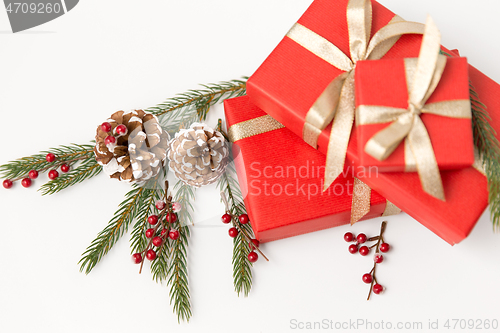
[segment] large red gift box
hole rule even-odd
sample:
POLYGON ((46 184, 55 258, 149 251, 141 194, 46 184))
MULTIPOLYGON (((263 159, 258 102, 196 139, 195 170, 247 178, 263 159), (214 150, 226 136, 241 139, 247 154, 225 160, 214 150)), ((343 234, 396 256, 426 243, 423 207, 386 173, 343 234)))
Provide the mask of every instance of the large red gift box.
MULTIPOLYGON (((412 78, 407 77, 411 66, 416 64, 416 59, 385 59, 373 61, 358 61, 355 74, 356 118, 359 164, 364 167, 376 166, 381 172, 408 171, 415 171, 414 163, 408 163, 408 157, 412 161, 413 154, 404 141, 384 160, 380 160, 370 155, 365 149, 368 141, 380 131, 389 126, 393 122, 377 122, 369 123, 366 118, 381 106, 402 109, 408 109, 408 84, 412 78)), ((424 110, 420 117, 428 133, 439 170, 459 169, 471 166, 474 162, 474 150, 471 117, 468 66, 466 58, 447 58, 446 66, 440 81, 433 93, 425 103, 424 110), (457 102, 459 104, 451 106, 454 110, 461 109, 469 118, 452 117, 426 113, 426 109, 438 108, 444 104, 444 109, 457 102)))
MULTIPOLYGON (((450 244, 455 244, 466 238, 488 205, 487 178, 473 167, 458 170, 442 171, 441 176, 445 193, 446 202, 432 197, 423 191, 417 173, 383 172, 371 176, 365 173, 358 173, 357 177, 450 244)), ((252 102, 300 137, 302 137, 306 114, 317 98, 332 79, 342 72, 315 56, 291 40, 286 36, 252 77, 248 81, 247 92, 252 102)), ((344 53, 348 52, 348 35, 345 14, 348 0, 315 0, 298 22, 318 33, 338 46, 344 53)), ((478 70, 469 65, 469 78, 482 103, 486 105, 492 118, 490 122, 497 132, 500 133, 500 86, 478 70)), ((409 57, 418 57, 422 37, 417 35, 403 35, 383 59, 409 57)), ((373 0, 373 32, 389 21, 394 14, 373 0)), ((347 151, 346 167, 358 167, 360 162, 358 154, 356 129, 354 127, 347 151)), ((326 155, 331 129, 331 123, 319 134, 317 149, 326 155)), ((456 54, 442 47, 445 52, 456 54)))
MULTIPOLYGON (((346 224, 350 222, 354 177, 348 173, 338 178, 326 192, 322 192, 324 171, 325 155, 310 147, 288 129, 283 127, 239 139, 233 145, 233 150, 238 178, 246 206, 256 238, 262 242, 266 242, 346 224)), ((249 102, 249 98, 245 96, 224 101, 225 114, 230 134, 232 125, 244 124, 247 131, 251 125, 248 121, 262 118, 266 113, 249 102)), ((370 211, 363 219, 367 219, 387 215, 393 207, 383 196, 371 190, 370 211)))

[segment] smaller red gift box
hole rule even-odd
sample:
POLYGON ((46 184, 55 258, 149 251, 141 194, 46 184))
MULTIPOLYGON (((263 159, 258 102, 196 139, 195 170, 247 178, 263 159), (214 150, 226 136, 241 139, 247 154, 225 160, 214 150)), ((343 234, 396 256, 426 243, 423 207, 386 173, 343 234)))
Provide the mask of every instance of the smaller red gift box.
MULTIPOLYGON (((384 122, 368 121, 361 123, 368 117, 361 117, 363 112, 365 116, 378 107, 385 107, 407 109, 409 96, 408 87, 413 78, 409 77, 412 65, 416 64, 416 59, 389 59, 372 61, 359 61, 356 68, 355 81, 357 116, 356 117, 359 165, 365 167, 377 167, 381 172, 415 171, 415 164, 411 163, 413 155, 409 147, 403 140, 399 145, 386 159, 382 160, 375 158, 366 151, 367 142, 380 131, 389 126, 393 122, 384 122)), ((447 58, 446 66, 440 81, 433 93, 426 102, 420 117, 425 126, 429 136, 439 169, 444 170, 459 169, 471 166, 474 162, 474 150, 472 128, 470 114, 468 64, 466 58, 447 58), (449 103, 457 103, 468 114, 469 118, 443 116, 425 112, 426 108, 449 107, 449 103)), ((455 110, 459 107, 452 105, 455 110)))
MULTIPOLYGON (((256 238, 263 242, 267 242, 350 223, 354 177, 348 172, 338 178, 326 192, 322 192, 323 184, 325 156, 309 146, 300 138, 288 129, 283 127, 258 134, 244 137, 234 141, 233 151, 238 179, 256 238)), ((226 119, 230 135, 235 125, 242 125, 245 131, 252 131, 250 120, 266 120, 266 113, 249 102, 249 98, 244 96, 224 101, 226 119)), ((371 191, 370 210, 362 219, 367 219, 387 215, 394 206, 378 193, 371 191)), ((258 127, 266 127, 261 122, 258 127)))

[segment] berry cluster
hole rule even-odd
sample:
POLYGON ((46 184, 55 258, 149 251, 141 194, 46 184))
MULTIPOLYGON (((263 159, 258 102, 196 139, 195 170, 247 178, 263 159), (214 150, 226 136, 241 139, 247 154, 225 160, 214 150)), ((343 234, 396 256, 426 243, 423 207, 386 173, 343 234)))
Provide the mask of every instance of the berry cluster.
POLYGON ((383 263, 384 257, 380 252, 385 253, 390 250, 390 245, 384 241, 383 234, 385 230, 387 222, 383 221, 381 227, 380 235, 374 237, 368 238, 365 234, 361 233, 356 236, 352 232, 347 232, 344 236, 344 240, 347 242, 355 242, 355 244, 351 244, 348 249, 351 254, 354 254, 358 252, 363 256, 367 256, 374 247, 375 249, 375 253, 373 258, 374 262, 374 266, 370 272, 363 275, 362 277, 362 281, 370 285, 370 291, 368 297, 369 301, 372 291, 376 294, 380 294, 386 289, 378 283, 375 275, 377 264, 383 263), (367 242, 371 242, 376 240, 376 243, 370 246, 364 245, 367 242))
POLYGON ((230 211, 226 211, 226 213, 221 217, 221 221, 225 224, 232 223, 232 227, 228 230, 229 237, 236 238, 241 231, 243 237, 245 238, 249 245, 250 251, 248 255, 248 259, 252 264, 258 260, 258 255, 255 251, 259 252, 267 261, 269 259, 263 254, 259 248, 260 243, 257 239, 253 239, 249 237, 249 236, 241 226, 250 222, 247 214, 242 214, 238 216, 231 215, 230 211))
POLYGON ((128 131, 127 127, 123 124, 118 125, 112 132, 112 126, 109 122, 105 122, 101 124, 101 129, 104 133, 105 132, 110 134, 105 138, 105 143, 108 148, 112 153, 117 144, 117 138, 121 136, 125 136, 128 132, 128 131))
POLYGON ((179 239, 180 235, 178 228, 180 227, 177 214, 181 209, 181 204, 177 202, 172 202, 172 196, 167 197, 168 187, 168 182, 166 182, 165 194, 165 200, 160 200, 155 203, 155 207, 158 211, 157 215, 151 215, 147 217, 147 223, 150 227, 145 232, 145 236, 149 241, 147 247, 142 252, 133 254, 132 257, 132 262, 136 264, 141 264, 140 271, 141 273, 144 261, 144 257, 150 261, 154 261, 164 249, 169 239, 175 241, 179 239))
POLYGON ((77 158, 67 161, 57 161, 56 156, 52 153, 48 153, 45 157, 45 159, 50 165, 46 167, 39 170, 30 170, 28 175, 14 179, 5 179, 3 182, 3 187, 7 189, 11 189, 15 181, 21 180, 21 185, 26 188, 30 187, 32 184, 32 180, 38 178, 39 174, 50 169, 48 173, 48 178, 53 180, 59 177, 59 173, 57 170, 59 167, 61 172, 66 173, 70 171, 70 167, 71 163, 79 160, 82 158, 77 158))

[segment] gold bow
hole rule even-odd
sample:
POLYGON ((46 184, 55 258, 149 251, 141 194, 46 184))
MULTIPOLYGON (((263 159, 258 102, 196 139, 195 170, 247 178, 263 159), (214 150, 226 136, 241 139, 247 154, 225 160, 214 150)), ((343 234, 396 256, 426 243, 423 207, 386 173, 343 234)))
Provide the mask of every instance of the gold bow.
POLYGON ((360 60, 373 60, 382 58, 392 47, 403 34, 422 34, 424 30, 424 25, 412 22, 407 22, 396 16, 385 26, 378 31, 370 40, 371 32, 372 8, 370 0, 349 0, 347 8, 347 18, 349 37, 350 58, 332 43, 305 27, 297 23, 290 29, 287 36, 303 47, 345 73, 341 74, 330 83, 308 111, 303 129, 303 139, 316 149, 318 139, 321 132, 333 120, 332 128, 328 146, 326 165, 324 190, 326 190, 343 171, 347 149, 355 113, 354 84, 354 73, 356 62, 360 60))
POLYGON ((428 17, 419 57, 418 59, 405 59, 405 68, 407 72, 407 78, 409 94, 408 108, 404 109, 379 106, 369 106, 363 105, 358 107, 356 119, 358 125, 391 122, 392 124, 375 134, 365 145, 365 151, 370 155, 379 160, 387 159, 405 138, 405 159, 408 164, 407 171, 412 170, 412 163, 418 172, 424 191, 438 199, 445 200, 442 182, 430 138, 425 126, 420 117, 420 113, 429 113, 442 116, 460 118, 471 118, 470 100, 454 100, 429 104, 425 104, 436 88, 440 80, 445 67, 447 58, 440 54, 440 33, 432 18, 428 17))

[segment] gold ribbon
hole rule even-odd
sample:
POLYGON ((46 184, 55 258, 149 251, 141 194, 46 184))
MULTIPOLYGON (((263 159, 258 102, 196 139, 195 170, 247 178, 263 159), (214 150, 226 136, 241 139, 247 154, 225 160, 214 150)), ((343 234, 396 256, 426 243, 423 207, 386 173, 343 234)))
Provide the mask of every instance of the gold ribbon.
POLYGON ((389 126, 375 134, 365 145, 365 151, 370 155, 379 160, 385 160, 405 139, 405 163, 407 163, 407 171, 416 169, 419 175, 423 189, 427 193, 441 200, 445 200, 444 191, 438 167, 429 135, 419 115, 425 113, 454 118, 471 118, 471 109, 470 100, 455 100, 429 104, 425 104, 436 88, 440 80, 446 64, 446 57, 440 54, 440 33, 432 18, 428 17, 419 57, 418 59, 405 59, 405 67, 409 97, 407 109, 365 105, 359 106, 356 115, 357 125, 392 122, 389 126))
POLYGON ((404 21, 401 17, 396 16, 385 26, 378 31, 370 40, 371 32, 372 9, 370 0, 350 0, 347 7, 347 18, 349 37, 350 58, 331 42, 305 27, 297 23, 292 27, 287 36, 306 49, 335 67, 345 72, 333 80, 326 88, 307 113, 303 130, 303 139, 316 149, 318 139, 321 132, 333 119, 333 123, 329 141, 327 154, 324 191, 332 184, 331 183, 343 172, 348 143, 354 119, 355 110, 354 89, 354 73, 356 62, 360 60, 380 59, 388 52, 397 41, 402 34, 423 34, 424 26, 418 23, 404 21))
POLYGON ((284 128, 284 126, 269 115, 259 117, 255 118, 235 124, 230 127, 228 131, 228 136, 231 142, 235 142, 242 139, 282 128, 284 128))
MULTIPOLYGON (((228 136, 231 142, 235 142, 246 138, 283 128, 284 126, 269 115, 259 117, 234 124, 228 129, 228 136)), ((351 215, 351 225, 357 222, 367 214, 370 210, 371 188, 357 178, 354 179, 352 202, 351 215)), ((386 207, 382 216, 386 216, 399 214, 401 210, 387 200, 386 207)))
MULTIPOLYGON (((354 178, 353 192, 352 196, 351 217, 350 223, 353 225, 366 215, 370 211, 371 193, 371 188, 367 185, 357 178, 354 178)), ((398 207, 388 200, 386 200, 386 206, 381 216, 385 216, 396 215, 402 212, 398 207)))

